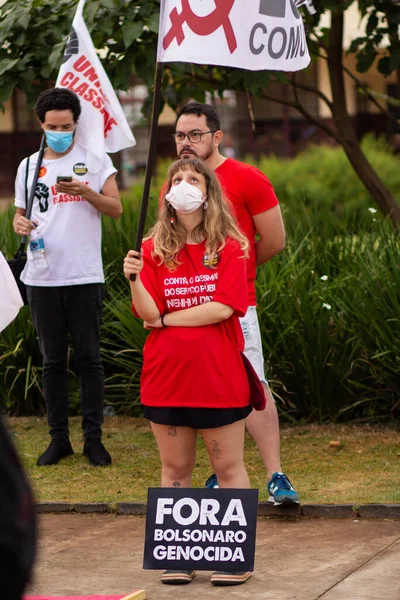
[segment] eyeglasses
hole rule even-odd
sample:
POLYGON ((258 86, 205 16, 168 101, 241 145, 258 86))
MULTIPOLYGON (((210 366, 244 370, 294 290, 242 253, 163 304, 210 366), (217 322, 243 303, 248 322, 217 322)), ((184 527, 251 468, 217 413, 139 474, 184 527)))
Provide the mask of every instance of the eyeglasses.
POLYGON ((190 142, 195 144, 201 142, 202 138, 203 135, 211 133, 214 133, 218 130, 211 130, 209 131, 204 132, 196 131, 192 131, 187 134, 186 134, 182 132, 177 132, 173 134, 172 135, 172 136, 176 143, 183 143, 187 137, 189 141, 190 142))

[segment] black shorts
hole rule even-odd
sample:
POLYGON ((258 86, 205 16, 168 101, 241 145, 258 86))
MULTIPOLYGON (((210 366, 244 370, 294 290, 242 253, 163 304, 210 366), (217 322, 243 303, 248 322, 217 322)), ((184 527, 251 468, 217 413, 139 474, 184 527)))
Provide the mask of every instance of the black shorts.
POLYGON ((207 429, 225 426, 246 418, 251 413, 252 409, 251 405, 238 408, 196 408, 156 407, 144 406, 144 417, 154 423, 163 425, 189 427, 195 429, 207 429))

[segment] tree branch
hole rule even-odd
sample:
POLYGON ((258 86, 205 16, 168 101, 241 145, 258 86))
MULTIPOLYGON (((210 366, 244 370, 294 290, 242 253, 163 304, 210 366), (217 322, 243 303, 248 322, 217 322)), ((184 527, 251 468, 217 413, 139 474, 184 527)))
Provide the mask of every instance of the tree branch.
POLYGON ((295 97, 296 104, 296 108, 306 119, 322 129, 330 136, 331 136, 340 144, 342 144, 342 139, 338 131, 330 127, 317 118, 304 108, 299 99, 297 90, 296 79, 296 73, 293 73, 292 78, 292 85, 295 97))
MULTIPOLYGON (((380 104, 369 90, 367 85, 362 83, 354 73, 347 67, 342 63, 342 67, 345 73, 356 83, 358 88, 362 89, 366 94, 369 99, 383 114, 397 125, 398 124, 397 120, 385 107, 380 104)), ((311 51, 313 56, 328 61, 328 56, 324 55, 324 54, 311 51)))
MULTIPOLYGON (((353 77, 353 78, 357 85, 357 90, 363 90, 368 98, 386 117, 395 124, 398 125, 398 122, 394 115, 393 115, 378 102, 374 96, 370 91, 367 85, 360 82, 357 82, 357 78, 353 77)), ((348 71, 345 69, 346 73, 348 71)), ((350 71, 348 74, 350 75, 350 71)))
MULTIPOLYGON (((324 131, 328 136, 332 137, 341 145, 343 141, 337 130, 322 122, 322 121, 315 117, 304 108, 299 101, 295 102, 281 98, 282 97, 277 98, 263 91, 261 95, 264 99, 296 109, 301 114, 312 123, 324 131)), ((208 73, 207 76, 202 76, 196 73, 195 78, 200 81, 205 81, 219 86, 220 82, 216 79, 210 77, 208 73)))
POLYGON ((247 106, 251 122, 252 130, 254 134, 256 131, 255 115, 252 102, 252 98, 250 92, 246 91, 247 106))
POLYGON ((386 117, 393 121, 397 124, 397 119, 379 103, 376 99, 370 92, 367 85, 362 83, 350 70, 350 69, 343 64, 343 69, 346 74, 355 82, 358 88, 363 90, 366 94, 369 99, 386 117))
POLYGON ((280 98, 276 98, 262 91, 261 97, 267 100, 292 107, 302 114, 305 118, 315 125, 323 130, 328 135, 332 137, 340 144, 342 144, 342 140, 337 131, 321 121, 310 113, 299 103, 294 103, 289 101, 285 101, 280 98))
POLYGON ((291 85, 295 86, 295 87, 314 94, 320 98, 321 100, 325 102, 325 103, 331 111, 332 113, 332 103, 326 95, 317 88, 308 85, 295 82, 292 81, 291 85))

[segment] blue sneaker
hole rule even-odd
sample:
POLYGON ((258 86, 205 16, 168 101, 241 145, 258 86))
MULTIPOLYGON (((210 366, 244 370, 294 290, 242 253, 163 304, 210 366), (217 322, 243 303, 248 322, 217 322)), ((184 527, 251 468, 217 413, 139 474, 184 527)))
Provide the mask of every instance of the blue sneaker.
POLYGON ((268 501, 277 506, 284 504, 299 503, 299 496, 291 484, 287 476, 281 472, 275 472, 270 480, 267 484, 267 489, 270 495, 268 501))
POLYGON ((205 484, 205 487, 213 489, 214 488, 219 488, 217 477, 215 474, 212 474, 207 480, 205 484))

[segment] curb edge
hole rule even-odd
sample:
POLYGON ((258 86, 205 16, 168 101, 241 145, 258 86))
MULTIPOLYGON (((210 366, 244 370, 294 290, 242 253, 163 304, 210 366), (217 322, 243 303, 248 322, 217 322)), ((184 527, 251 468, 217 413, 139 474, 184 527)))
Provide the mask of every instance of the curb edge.
MULTIPOLYGON (((297 518, 320 518, 343 519, 385 519, 400 520, 400 504, 367 504, 363 505, 341 504, 300 504, 276 506, 270 503, 262 501, 258 503, 257 517, 297 518)), ((146 502, 92 503, 36 502, 36 510, 38 514, 48 514, 52 513, 63 514, 111 514, 137 516, 145 516, 147 506, 146 502)))

